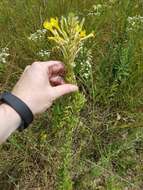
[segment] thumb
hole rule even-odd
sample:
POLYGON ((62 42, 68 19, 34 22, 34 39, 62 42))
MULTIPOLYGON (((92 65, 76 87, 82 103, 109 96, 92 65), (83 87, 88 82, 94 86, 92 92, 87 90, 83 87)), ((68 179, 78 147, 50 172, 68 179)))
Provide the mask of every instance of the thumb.
POLYGON ((62 85, 58 85, 60 86, 53 87, 54 91, 54 99, 56 99, 66 94, 73 92, 78 91, 78 87, 76 85, 68 84, 64 84, 62 85))

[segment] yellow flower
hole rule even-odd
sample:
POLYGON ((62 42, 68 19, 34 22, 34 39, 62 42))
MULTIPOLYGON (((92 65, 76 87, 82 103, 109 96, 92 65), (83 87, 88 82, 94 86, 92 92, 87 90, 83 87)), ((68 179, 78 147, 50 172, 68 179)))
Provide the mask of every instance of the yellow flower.
POLYGON ((82 29, 78 24, 75 29, 77 33, 78 32, 81 32, 82 29))
POLYGON ((59 25, 58 18, 51 18, 50 21, 51 26, 57 29, 59 29, 59 25))
POLYGON ((80 32, 80 37, 82 38, 86 37, 86 31, 84 30, 80 32))
POLYGON ((55 30, 53 29, 59 29, 60 28, 59 25, 58 18, 51 18, 50 21, 46 20, 43 24, 44 28, 52 32, 55 30))
POLYGON ((50 22, 49 21, 45 21, 43 24, 44 28, 50 31, 54 30, 53 29, 53 28, 50 22))

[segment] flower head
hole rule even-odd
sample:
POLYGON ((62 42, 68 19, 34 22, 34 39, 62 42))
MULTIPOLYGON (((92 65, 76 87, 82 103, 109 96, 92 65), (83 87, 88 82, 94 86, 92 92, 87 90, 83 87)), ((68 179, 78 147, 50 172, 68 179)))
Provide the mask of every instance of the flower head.
POLYGON ((44 28, 50 31, 54 30, 53 29, 53 28, 50 22, 48 20, 43 23, 44 28))
POLYGON ((30 35, 28 38, 29 40, 37 42, 38 40, 42 40, 44 38, 47 31, 46 29, 40 29, 30 35))
POLYGON ((80 37, 82 38, 86 37, 86 30, 82 30, 80 33, 80 37))
POLYGON ((92 34, 94 33, 86 34, 86 30, 84 28, 84 23, 85 19, 79 20, 80 19, 72 14, 69 14, 68 18, 62 17, 59 21, 58 18, 51 18, 50 21, 45 21, 43 25, 44 25, 44 28, 50 31, 51 31, 52 35, 47 37, 49 38, 48 39, 55 42, 58 48, 60 48, 61 51, 64 57, 64 59, 70 61, 70 64, 72 64, 73 63, 76 56, 80 50, 80 45, 82 41, 82 43, 87 39, 95 36, 92 34), (70 57, 71 60, 69 60, 68 56, 69 57, 70 57), (72 54, 72 57, 69 56, 71 56, 72 54))
POLYGON ((9 50, 6 46, 5 48, 0 49, 0 64, 5 64, 7 61, 7 57, 9 57, 10 53, 9 55, 9 50))
POLYGON ((53 32, 54 29, 59 29, 59 25, 58 18, 51 18, 50 21, 46 20, 43 24, 44 28, 52 32, 53 32))
POLYGON ((59 29, 59 23, 58 18, 51 18, 50 21, 50 23, 53 28, 59 29))

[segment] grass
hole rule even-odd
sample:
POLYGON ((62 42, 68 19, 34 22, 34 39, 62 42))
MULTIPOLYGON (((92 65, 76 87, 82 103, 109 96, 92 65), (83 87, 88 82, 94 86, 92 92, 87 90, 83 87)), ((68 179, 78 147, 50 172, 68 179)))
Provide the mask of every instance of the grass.
MULTIPOLYGON (((74 132, 72 147, 74 153, 72 165, 70 169, 70 174, 73 190, 122 190, 126 189, 133 190, 142 190, 143 186, 143 127, 142 129, 143 117, 142 109, 143 101, 143 68, 142 64, 143 60, 143 52, 142 25, 134 31, 128 31, 129 25, 127 18, 138 15, 142 15, 143 5, 142 1, 122 0, 107 1, 103 0, 67 0, 48 0, 29 0, 19 1, 1 0, 0 5, 0 47, 9 47, 10 51, 10 56, 8 62, 0 71, 0 91, 9 90, 13 87, 26 65, 38 60, 43 60, 37 53, 42 49, 51 48, 51 44, 46 41, 41 41, 38 43, 34 43, 28 40, 28 37, 38 29, 42 28, 42 24, 45 19, 50 17, 63 15, 67 16, 69 12, 74 12, 81 17, 85 16, 86 20, 85 26, 88 32, 94 30, 96 34, 96 38, 88 41, 84 47, 92 52, 90 61, 92 65, 92 71, 88 80, 85 79, 82 72, 77 76, 80 89, 85 95, 88 100, 81 113, 81 124, 79 124, 74 132), (100 14, 97 14, 97 10, 92 8, 96 4, 101 4, 100 14)), ((64 130, 57 130, 51 123, 52 113, 50 109, 49 112, 39 116, 34 121, 33 126, 21 133, 16 132, 9 140, 0 147, 0 189, 6 190, 13 189, 37 189, 59 190, 59 186, 62 174, 66 176, 66 171, 59 171, 62 161, 62 147, 64 140, 64 130)), ((86 51, 78 57, 77 63, 85 62, 86 51)), ((59 58, 53 53, 52 58, 54 59, 59 58)), ((63 190, 69 190, 71 186, 67 188, 63 188, 63 190)))

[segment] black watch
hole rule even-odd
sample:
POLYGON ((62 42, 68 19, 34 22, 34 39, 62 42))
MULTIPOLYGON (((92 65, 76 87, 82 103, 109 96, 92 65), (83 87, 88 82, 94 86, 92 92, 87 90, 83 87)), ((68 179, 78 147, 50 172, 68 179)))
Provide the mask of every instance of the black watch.
POLYGON ((31 122, 32 124, 33 118, 33 114, 32 112, 26 104, 20 99, 11 93, 9 92, 4 92, 4 93, 0 95, 0 101, 7 104, 15 110, 20 116, 22 120, 22 121, 18 129, 20 131, 21 131, 28 127, 31 122))

